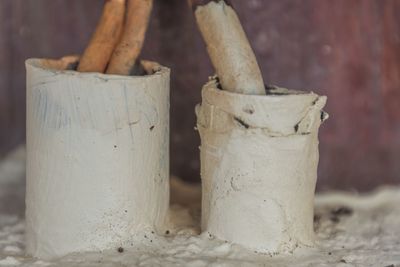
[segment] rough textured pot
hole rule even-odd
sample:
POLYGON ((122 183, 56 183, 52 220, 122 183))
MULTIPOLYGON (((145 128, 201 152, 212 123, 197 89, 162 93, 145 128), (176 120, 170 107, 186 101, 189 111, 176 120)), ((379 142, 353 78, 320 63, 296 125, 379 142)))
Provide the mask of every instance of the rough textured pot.
POLYGON ((236 94, 218 89, 216 80, 211 80, 202 89, 202 104, 196 107, 198 119, 197 125, 201 139, 202 215, 202 230, 207 231, 218 238, 240 244, 260 252, 277 253, 291 250, 300 245, 311 246, 314 240, 313 223, 313 204, 317 173, 318 157, 318 127, 329 116, 321 110, 327 101, 325 96, 278 88, 270 88, 266 96, 236 94))
POLYGON ((149 230, 157 230, 164 222, 169 202, 169 69, 152 62, 145 61, 141 62, 148 74, 143 76, 129 76, 107 75, 96 73, 80 73, 66 69, 77 59, 65 58, 59 61, 39 59, 30 59, 26 61, 27 75, 27 178, 26 201, 26 230, 27 252, 34 256, 47 259, 61 256, 71 252, 99 250, 117 247, 137 233, 149 230))

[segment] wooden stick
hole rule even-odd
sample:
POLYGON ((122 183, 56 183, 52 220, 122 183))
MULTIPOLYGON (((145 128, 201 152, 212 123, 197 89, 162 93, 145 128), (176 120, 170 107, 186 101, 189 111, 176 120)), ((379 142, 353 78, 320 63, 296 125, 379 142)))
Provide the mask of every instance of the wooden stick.
POLYGON ((103 13, 96 29, 91 39, 80 60, 77 70, 81 72, 104 72, 114 49, 119 40, 123 26, 125 10, 125 0, 106 0, 103 10, 103 13))
POLYGON ((246 94, 265 95, 265 87, 260 69, 256 60, 256 58, 236 13, 231 5, 225 1, 221 0, 191 0, 191 2, 197 23, 207 47, 207 50, 220 81, 223 90, 239 93, 246 94))
POLYGON ((124 29, 121 40, 114 51, 111 58, 107 71, 108 74, 130 75, 130 74, 141 51, 143 45, 150 15, 152 10, 153 0, 127 0, 128 3, 126 20, 124 29))

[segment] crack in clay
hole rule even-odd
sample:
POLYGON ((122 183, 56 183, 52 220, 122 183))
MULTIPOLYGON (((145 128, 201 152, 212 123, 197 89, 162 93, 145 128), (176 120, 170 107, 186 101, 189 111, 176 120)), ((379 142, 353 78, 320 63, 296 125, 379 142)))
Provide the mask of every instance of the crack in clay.
POLYGON ((238 122, 239 124, 240 125, 246 129, 249 129, 250 127, 250 125, 246 123, 242 120, 239 118, 235 116, 234 115, 234 120, 238 122))
POLYGON ((233 190, 237 192, 241 190, 235 185, 234 184, 233 180, 235 179, 232 177, 231 176, 230 183, 231 187, 233 190))
POLYGON ((139 121, 135 121, 133 122, 129 122, 128 124, 129 126, 137 124, 139 121))
MULTIPOLYGON (((127 115, 128 121, 131 121, 128 107, 127 97, 126 86, 124 85, 123 91, 124 95, 125 107, 127 115)), ((132 124, 128 123, 129 128, 130 132, 131 140, 133 146, 134 143, 134 139, 132 127, 132 124)), ((140 121, 140 120, 141 119, 137 120, 140 121)))

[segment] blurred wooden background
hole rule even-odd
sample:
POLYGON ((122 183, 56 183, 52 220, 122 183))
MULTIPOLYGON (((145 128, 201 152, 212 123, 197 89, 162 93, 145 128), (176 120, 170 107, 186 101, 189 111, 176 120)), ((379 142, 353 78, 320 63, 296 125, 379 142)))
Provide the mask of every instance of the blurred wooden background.
MULTIPOLYGON (((239 14, 260 63, 265 80, 269 83, 296 89, 308 89, 328 96, 327 110, 331 117, 320 131, 320 162, 318 187, 323 190, 330 188, 353 190, 368 190, 378 185, 400 183, 400 0, 250 0, 246 1, 232 0, 239 14)), ((25 80, 24 59, 31 57, 58 57, 69 54, 77 54, 82 51, 94 28, 101 11, 103 0, 0 0, 0 156, 25 139, 25 80)), ((185 0, 155 0, 155 7, 145 46, 143 57, 158 61, 172 69, 171 98, 171 161, 172 173, 190 181, 199 181, 199 136, 194 130, 195 122, 194 107, 200 100, 200 87, 213 72, 203 44, 190 11, 185 0)))

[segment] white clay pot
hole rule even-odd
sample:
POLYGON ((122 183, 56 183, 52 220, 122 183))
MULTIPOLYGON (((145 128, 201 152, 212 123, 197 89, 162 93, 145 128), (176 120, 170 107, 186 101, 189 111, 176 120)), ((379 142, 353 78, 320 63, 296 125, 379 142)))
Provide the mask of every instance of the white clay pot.
POLYGON ((201 139, 202 212, 202 230, 206 231, 220 239, 236 243, 260 252, 275 253, 291 251, 298 246, 312 246, 314 241, 313 222, 313 203, 317 176, 318 154, 318 127, 328 116, 322 109, 327 101, 325 96, 278 88, 271 88, 266 96, 238 94, 218 89, 216 80, 211 80, 202 89, 202 104, 196 108, 198 120, 197 125, 201 139))
POLYGON ((123 76, 94 73, 80 73, 70 70, 64 70, 77 59, 65 58, 59 61, 36 59, 27 59, 27 167, 26 212, 26 250, 31 255, 46 259, 56 258, 72 252, 93 251, 107 249, 115 249, 134 235, 146 231, 156 231, 164 223, 169 203, 169 69, 152 62, 145 61, 141 62, 148 74, 143 76, 123 76))

